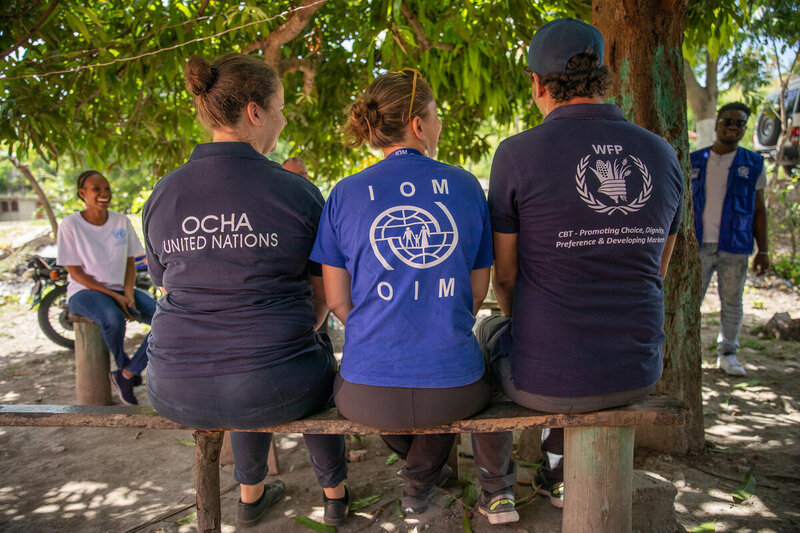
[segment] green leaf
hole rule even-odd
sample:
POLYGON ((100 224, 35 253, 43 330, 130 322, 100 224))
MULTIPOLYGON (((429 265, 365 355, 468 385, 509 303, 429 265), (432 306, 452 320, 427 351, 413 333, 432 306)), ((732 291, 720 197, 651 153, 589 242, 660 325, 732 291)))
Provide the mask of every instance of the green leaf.
POLYGON ((531 462, 519 460, 516 460, 516 463, 521 466, 535 469, 539 469, 541 467, 542 463, 543 462, 531 462))
POLYGON ((746 500, 754 494, 756 490, 756 480, 754 474, 754 467, 751 467, 740 485, 731 493, 734 503, 740 503, 746 500))
POLYGON ((734 385, 733 386, 734 389, 743 389, 759 385, 761 384, 761 380, 757 379, 753 379, 745 382, 738 383, 734 385))
POLYGON ((306 528, 316 531, 334 533, 336 530, 334 526, 329 526, 323 523, 301 516, 297 516, 290 518, 306 528))
POLYGON ((695 527, 689 533, 714 533, 716 530, 716 521, 711 523, 705 523, 695 527))
POLYGON ((195 442, 194 441, 178 438, 176 438, 176 441, 180 444, 186 446, 194 447, 195 446, 195 442))
POLYGON ((474 506, 477 500, 477 494, 476 487, 471 483, 463 487, 461 497, 462 503, 465 507, 470 508, 474 506))
POLYGON ((183 518, 175 522, 175 524, 180 525, 184 525, 189 524, 196 521, 197 519, 197 513, 196 511, 191 513, 183 518))
POLYGON ((402 504, 401 499, 396 499, 393 508, 395 516, 396 516, 401 519, 405 518, 405 514, 402 508, 402 504))
POLYGON ((399 456, 395 453, 391 453, 388 457, 385 462, 386 465, 389 466, 395 463, 399 460, 399 456))
POLYGON ((471 521, 467 513, 463 513, 462 516, 462 530, 466 533, 472 533, 471 521))
POLYGON ((357 511, 374 504, 380 500, 382 496, 382 493, 363 498, 353 501, 350 507, 350 511, 357 511))

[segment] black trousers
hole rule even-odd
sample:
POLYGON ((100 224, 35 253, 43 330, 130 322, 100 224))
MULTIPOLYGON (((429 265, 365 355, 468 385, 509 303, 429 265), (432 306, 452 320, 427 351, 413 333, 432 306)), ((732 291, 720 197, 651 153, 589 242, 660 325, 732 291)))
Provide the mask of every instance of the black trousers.
MULTIPOLYGON (((401 430, 423 428, 445 424, 477 414, 487 406, 491 396, 491 384, 487 374, 482 379, 465 386, 449 388, 418 388, 373 386, 351 383, 337 375, 334 385, 334 399, 339 412, 347 418, 369 426, 385 430, 401 430)), ((455 438, 453 434, 399 435, 383 435, 383 439, 391 449, 406 461, 406 466, 397 473, 405 482, 404 494, 416 495, 432 485, 446 462, 455 438)))

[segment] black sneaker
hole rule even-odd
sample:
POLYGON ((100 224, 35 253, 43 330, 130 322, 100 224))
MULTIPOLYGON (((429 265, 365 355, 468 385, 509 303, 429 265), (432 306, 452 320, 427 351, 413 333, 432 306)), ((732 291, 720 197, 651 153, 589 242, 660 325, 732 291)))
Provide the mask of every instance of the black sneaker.
POLYGON ((563 481, 550 481, 541 469, 537 471, 534 480, 534 488, 539 492, 549 497, 552 505, 559 508, 563 508, 564 504, 564 485, 563 481))
POLYGON ((403 493, 402 504, 404 512, 420 514, 426 511, 429 503, 437 493, 439 488, 445 484, 452 474, 452 469, 445 463, 433 485, 422 490, 413 495, 408 494, 404 488, 403 493))
POLYGON ((135 374, 131 379, 132 385, 135 387, 141 386, 143 383, 143 379, 141 375, 142 374, 135 374))
POLYGON ((351 501, 351 497, 349 489, 345 484, 345 497, 338 499, 329 499, 323 492, 324 508, 324 516, 323 520, 324 524, 331 526, 338 526, 342 524, 348 515, 351 501))
POLYGON ((487 517, 490 524, 503 524, 515 522, 519 521, 519 516, 515 508, 515 497, 512 489, 509 489, 492 496, 484 491, 481 492, 478 498, 478 509, 480 513, 487 517))
POLYGON ((111 383, 116 390, 119 398, 124 404, 134 406, 139 404, 133 392, 133 385, 132 380, 127 378, 123 375, 121 370, 111 371, 109 375, 111 383))
POLYGON ((260 499, 253 503, 243 503, 240 498, 238 503, 237 516, 237 524, 240 526, 252 526, 257 524, 263 517, 269 509, 278 503, 284 498, 285 492, 285 484, 281 481, 276 481, 264 485, 264 491, 260 499))

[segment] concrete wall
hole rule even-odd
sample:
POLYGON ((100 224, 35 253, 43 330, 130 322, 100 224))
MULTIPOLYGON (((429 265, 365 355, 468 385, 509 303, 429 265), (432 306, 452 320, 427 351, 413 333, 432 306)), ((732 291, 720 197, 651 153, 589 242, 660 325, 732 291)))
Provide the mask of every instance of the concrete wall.
POLYGON ((28 197, 12 195, 2 195, 0 198, 0 221, 28 221, 35 218, 35 211, 39 203, 38 199, 34 197, 28 197))

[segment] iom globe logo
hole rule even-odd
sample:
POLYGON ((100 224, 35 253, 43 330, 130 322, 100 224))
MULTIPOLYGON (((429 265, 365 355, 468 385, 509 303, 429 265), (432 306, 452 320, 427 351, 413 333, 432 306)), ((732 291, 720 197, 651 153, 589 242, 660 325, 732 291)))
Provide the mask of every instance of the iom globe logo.
POLYGON ((393 254, 405 264, 413 268, 424 269, 440 264, 450 256, 458 243, 458 231, 452 215, 441 202, 434 202, 444 215, 437 218, 430 212, 417 206, 405 205, 392 207, 379 214, 374 220, 370 229, 370 241, 373 251, 380 262, 387 270, 394 270, 386 258, 393 254))

